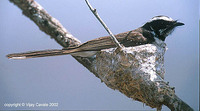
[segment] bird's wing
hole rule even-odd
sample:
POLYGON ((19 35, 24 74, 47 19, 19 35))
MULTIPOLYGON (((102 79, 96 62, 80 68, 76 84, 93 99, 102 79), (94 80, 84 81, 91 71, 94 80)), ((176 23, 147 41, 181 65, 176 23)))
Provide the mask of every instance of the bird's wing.
MULTIPOLYGON (((133 30, 134 31, 130 31, 122 33, 115 35, 115 36, 119 42, 121 44, 125 46, 125 47, 136 46, 144 44, 150 43, 149 39, 145 38, 142 33, 138 32, 133 30)), ((113 48, 116 47, 116 46, 112 40, 111 40, 110 36, 104 36, 106 37, 102 37, 88 41, 77 47, 75 48, 79 49, 76 51, 99 51, 103 49, 113 48)))

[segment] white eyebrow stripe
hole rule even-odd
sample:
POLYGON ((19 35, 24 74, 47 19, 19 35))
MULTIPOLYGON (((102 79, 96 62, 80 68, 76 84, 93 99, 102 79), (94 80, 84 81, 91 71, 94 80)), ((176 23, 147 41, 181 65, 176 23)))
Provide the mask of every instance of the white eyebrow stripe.
POLYGON ((151 21, 160 20, 170 21, 174 21, 172 18, 164 16, 159 16, 161 17, 155 17, 151 19, 151 21))

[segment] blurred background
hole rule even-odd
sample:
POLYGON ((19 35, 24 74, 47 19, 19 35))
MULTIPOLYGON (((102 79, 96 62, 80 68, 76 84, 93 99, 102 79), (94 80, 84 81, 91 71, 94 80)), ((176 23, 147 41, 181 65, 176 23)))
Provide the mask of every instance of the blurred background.
MULTIPOLYGON (((132 100, 119 92, 110 89, 90 72, 69 55, 23 60, 8 60, 5 56, 11 53, 49 49, 59 49, 63 48, 47 35, 40 31, 38 27, 30 20, 26 17, 22 15, 22 11, 7 0, 1 0, 0 3, 0 73, 0 110, 18 110, 22 109, 41 110, 39 109, 48 110, 121 110, 155 110, 139 102, 132 100), (58 103, 59 107, 36 107, 32 108, 26 107, 5 107, 5 103, 58 103)), ((114 34, 120 33, 138 28, 155 16, 160 15, 166 15, 174 19, 185 23, 185 25, 176 29, 166 40, 168 49, 165 55, 165 69, 166 67, 165 81, 169 82, 171 86, 175 87, 176 95, 192 107, 195 111, 199 110, 199 22, 199 12, 200 12, 198 0, 128 0, 96 0, 94 1, 90 0, 91 5, 97 9, 99 14, 114 34)), ((107 33, 96 19, 87 6, 84 0, 37 0, 38 3, 52 16, 59 20, 63 26, 77 38, 83 42, 99 37, 108 35, 107 33)), ((163 110, 170 110, 164 106, 163 110)))

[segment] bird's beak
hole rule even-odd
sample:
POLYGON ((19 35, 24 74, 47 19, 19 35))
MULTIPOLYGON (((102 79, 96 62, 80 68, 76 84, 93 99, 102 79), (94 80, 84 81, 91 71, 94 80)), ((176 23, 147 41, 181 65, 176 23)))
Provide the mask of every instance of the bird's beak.
POLYGON ((176 26, 181 26, 186 24, 180 22, 176 22, 175 25, 176 26))

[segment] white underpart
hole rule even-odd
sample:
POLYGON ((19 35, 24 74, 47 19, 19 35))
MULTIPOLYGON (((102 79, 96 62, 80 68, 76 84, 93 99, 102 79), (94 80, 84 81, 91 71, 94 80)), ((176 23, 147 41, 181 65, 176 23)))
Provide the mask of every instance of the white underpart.
POLYGON ((170 21, 174 21, 172 18, 164 16, 160 16, 162 17, 155 17, 151 19, 151 21, 160 20, 170 21))
POLYGON ((155 41, 154 44, 156 45, 163 46, 164 43, 165 45, 164 41, 161 40, 156 37, 154 37, 155 41))

